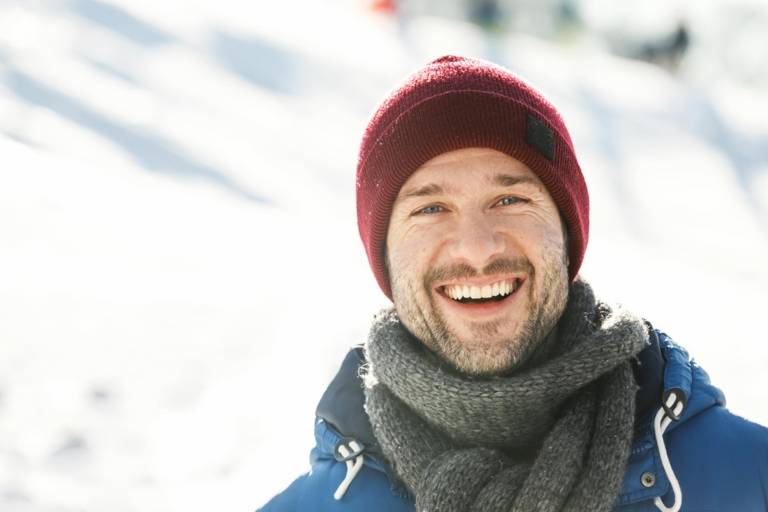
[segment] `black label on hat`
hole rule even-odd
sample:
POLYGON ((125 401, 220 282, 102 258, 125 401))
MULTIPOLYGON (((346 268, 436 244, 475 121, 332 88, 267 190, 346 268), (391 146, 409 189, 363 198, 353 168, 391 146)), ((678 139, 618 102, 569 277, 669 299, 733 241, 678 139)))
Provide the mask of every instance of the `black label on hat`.
POLYGON ((551 161, 554 159, 554 131, 550 128, 542 121, 530 113, 527 116, 526 133, 525 142, 539 152, 544 157, 551 161))

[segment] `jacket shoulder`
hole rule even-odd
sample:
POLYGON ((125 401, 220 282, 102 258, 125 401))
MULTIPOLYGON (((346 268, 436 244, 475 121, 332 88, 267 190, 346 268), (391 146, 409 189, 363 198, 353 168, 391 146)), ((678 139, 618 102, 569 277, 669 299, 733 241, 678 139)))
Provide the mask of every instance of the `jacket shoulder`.
POLYGON ((315 445, 310 454, 311 471, 300 477, 257 512, 324 512, 329 511, 364 512, 414 512, 414 504, 408 493, 389 476, 384 466, 364 408, 363 384, 359 375, 359 369, 364 361, 362 347, 353 347, 346 356, 338 372, 324 393, 317 408, 315 427, 315 445), (341 445, 350 449, 352 440, 361 448, 359 454, 349 461, 336 460, 341 445), (334 495, 349 474, 350 483, 338 501, 334 495), (362 464, 357 472, 351 470, 358 459, 362 464))
POLYGON ((736 415, 721 405, 706 410, 689 420, 680 428, 670 432, 668 446, 670 461, 675 468, 682 489, 687 510, 731 510, 763 512, 768 509, 768 429, 736 415))
POLYGON ((652 330, 652 339, 659 343, 663 357, 663 384, 659 393, 661 400, 652 405, 637 425, 636 436, 615 510, 635 512, 657 510, 654 500, 661 499, 666 504, 681 503, 681 512, 697 512, 721 510, 737 510, 741 512, 768 512, 768 429, 731 413, 725 406, 725 395, 712 384, 706 372, 663 332, 652 330), (663 411, 662 403, 670 392, 676 392, 685 405, 681 417, 659 432, 656 420, 663 411), (662 432, 665 443, 661 444, 656 441, 662 432), (672 480, 680 483, 676 491, 673 487, 672 480))
MULTIPOLYGON (((690 377, 686 377, 686 372, 680 372, 679 387, 687 389, 689 396, 686 412, 678 425, 671 426, 666 436, 669 460, 677 475, 683 495, 683 510, 737 510, 745 512, 765 512, 768 508, 768 429, 733 413, 727 408, 724 393, 712 384, 706 371, 693 360, 689 360, 690 377)), ((687 353, 670 341, 670 346, 681 355, 681 360, 688 359, 687 353)), ((668 360, 666 364, 676 366, 668 360)))
POLYGON ((342 497, 338 500, 333 496, 348 473, 346 463, 339 462, 314 448, 311 455, 311 471, 299 477, 286 489, 257 511, 258 512, 414 512, 414 505, 406 498, 393 491, 389 480, 385 473, 366 463, 355 477, 342 497))

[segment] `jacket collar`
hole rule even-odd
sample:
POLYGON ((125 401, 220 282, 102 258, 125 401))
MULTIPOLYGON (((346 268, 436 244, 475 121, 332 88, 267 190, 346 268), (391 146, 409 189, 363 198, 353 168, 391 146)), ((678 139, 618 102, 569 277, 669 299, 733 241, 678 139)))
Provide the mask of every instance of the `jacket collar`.
POLYGON ((362 380, 360 376, 360 369, 365 363, 362 346, 356 346, 348 352, 337 374, 332 381, 321 398, 316 410, 316 416, 326 422, 344 437, 351 437, 364 444, 368 453, 374 454, 380 454, 368 417, 364 409, 365 400, 362 380))

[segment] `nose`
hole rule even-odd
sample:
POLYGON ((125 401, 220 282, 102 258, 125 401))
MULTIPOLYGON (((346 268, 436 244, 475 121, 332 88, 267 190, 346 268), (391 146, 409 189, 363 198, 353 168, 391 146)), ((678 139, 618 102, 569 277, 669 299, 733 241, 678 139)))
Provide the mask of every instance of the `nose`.
POLYGON ((492 222, 481 213, 464 215, 456 221, 455 229, 451 237, 448 253, 452 259, 466 263, 478 269, 482 269, 505 251, 506 247, 504 238, 495 228, 492 222))

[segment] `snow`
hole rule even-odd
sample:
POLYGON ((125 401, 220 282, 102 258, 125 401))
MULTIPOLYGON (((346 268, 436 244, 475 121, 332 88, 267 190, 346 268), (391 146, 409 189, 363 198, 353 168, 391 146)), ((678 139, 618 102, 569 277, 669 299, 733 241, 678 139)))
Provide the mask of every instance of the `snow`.
POLYGON ((388 303, 378 290, 357 237, 354 209, 354 172, 357 144, 369 112, 391 86, 428 59, 450 52, 494 57, 536 84, 561 107, 574 139, 591 192, 593 228, 583 271, 601 294, 632 307, 689 349, 726 393, 733 411, 766 425, 768 402, 760 377, 768 361, 762 318, 768 299, 768 124, 763 113, 768 93, 751 85, 692 71, 679 80, 652 66, 611 57, 590 43, 563 46, 522 35, 490 39, 467 23, 424 17, 404 23, 371 14, 354 2, 219 2, 202 4, 76 0, 69 2, 5 2, 0 8, 0 371, 0 509, 11 512, 254 509, 307 468, 315 403, 350 345, 363 340, 373 314, 388 303))

